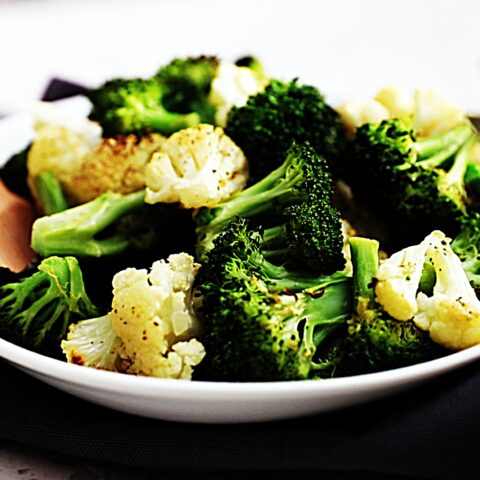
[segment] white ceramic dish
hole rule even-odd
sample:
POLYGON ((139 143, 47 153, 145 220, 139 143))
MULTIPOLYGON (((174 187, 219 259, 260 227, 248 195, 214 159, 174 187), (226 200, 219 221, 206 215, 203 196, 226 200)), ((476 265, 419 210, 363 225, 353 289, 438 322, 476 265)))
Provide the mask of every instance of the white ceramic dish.
MULTIPOLYGON (((114 409, 142 416, 173 421, 213 423, 232 423, 266 421, 298 417, 337 409, 377 399, 409 388, 466 364, 480 359, 480 345, 430 362, 391 371, 353 377, 323 380, 264 383, 224 383, 185 381, 138 377, 92 369, 66 363, 37 354, 0 339, 0 355, 13 365, 44 382, 78 397, 114 409)), ((26 112, 0 120, 0 162, 5 161, 10 155, 23 147, 30 141, 32 116, 26 112)), ((74 119, 86 114, 88 106, 83 98, 58 102, 67 118, 74 119)))
POLYGON ((235 383, 190 381, 139 377, 98 370, 66 363, 37 354, 0 339, 0 355, 16 367, 50 385, 83 399, 117 410, 152 418, 174 421, 204 423, 234 423, 268 421, 299 417, 317 413, 330 411, 384 397, 407 389, 480 358, 480 345, 430 362, 391 371, 353 377, 319 380, 261 383, 235 383))

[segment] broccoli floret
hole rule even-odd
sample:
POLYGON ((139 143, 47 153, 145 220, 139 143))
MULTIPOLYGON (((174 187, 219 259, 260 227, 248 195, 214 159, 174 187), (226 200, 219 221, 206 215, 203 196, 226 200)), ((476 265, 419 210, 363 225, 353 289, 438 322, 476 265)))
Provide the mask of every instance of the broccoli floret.
POLYGON ((32 249, 43 256, 58 255, 93 256, 97 257, 122 253, 127 249, 130 243, 125 235, 114 234, 110 236, 102 237, 109 226, 122 216, 143 205, 145 192, 141 191, 126 195, 108 192, 85 204, 51 215, 39 218, 34 223, 32 229, 32 249))
MULTIPOLYGON (((427 333, 418 328, 412 320, 399 320, 387 314, 376 300, 375 284, 379 266, 378 248, 380 244, 375 240, 359 237, 352 237, 350 241, 353 268, 354 304, 354 314, 348 325, 346 336, 340 339, 333 347, 329 358, 335 375, 339 376, 366 373, 391 369, 414 364, 434 358, 440 355, 442 350, 432 342, 427 333)), ((403 300, 402 295, 398 295, 398 299, 403 300)))
POLYGON ((215 108, 208 99, 212 82, 220 62, 218 58, 213 56, 201 56, 199 57, 177 58, 159 70, 156 75, 156 80, 162 85, 164 93, 162 103, 168 111, 186 114, 192 112, 196 112, 199 116, 201 122, 214 124, 215 108))
POLYGON ((275 263, 284 263, 296 268, 309 270, 320 273, 331 273, 345 268, 345 258, 342 252, 344 245, 340 212, 332 204, 331 199, 327 197, 315 203, 304 202, 300 204, 293 205, 281 210, 284 219, 280 225, 268 228, 263 232, 262 251, 267 258, 275 263))
POLYGON ((69 206, 63 193, 61 185, 54 172, 48 171, 43 171, 35 179, 36 192, 40 200, 41 208, 46 215, 50 215, 56 213, 66 210, 69 206))
POLYGON ((314 277, 289 271, 285 268, 272 265, 263 256, 261 250, 261 230, 250 229, 246 220, 240 219, 228 226, 214 241, 215 246, 210 252, 197 278, 195 295, 204 330, 201 339, 207 353, 199 371, 200 378, 228 381, 268 381, 302 379, 321 376, 324 366, 320 358, 321 345, 351 316, 351 281, 346 275, 339 273, 330 277, 314 277))
POLYGON ((39 263, 37 271, 31 275, 22 278, 16 282, 3 285, 0 289, 0 331, 3 337, 24 347, 38 351, 53 353, 58 353, 59 342, 65 335, 68 325, 73 321, 98 315, 98 311, 86 294, 81 270, 76 259, 72 257, 50 257, 39 263))
POLYGON ((27 177, 28 173, 27 168, 27 160, 31 145, 30 143, 22 150, 11 156, 0 169, 0 178, 5 184, 9 190, 26 199, 31 201, 31 194, 30 189, 27 183, 27 177))
POLYGON ((342 231, 341 219, 332 202, 333 193, 332 178, 324 159, 318 156, 308 144, 294 145, 290 148, 282 165, 260 181, 213 208, 201 210, 196 218, 198 243, 197 252, 200 259, 211 248, 213 239, 222 231, 224 227, 237 217, 250 218, 254 223, 267 229, 266 249, 278 257, 293 253, 293 260, 305 264, 301 259, 305 252, 309 252, 308 258, 318 257, 311 267, 326 275, 344 266, 342 231), (267 230, 274 227, 278 230, 267 230))
POLYGON ((155 79, 125 79, 119 78, 110 81, 91 91, 87 95, 93 106, 88 118, 99 123, 102 127, 104 137, 133 133, 142 134, 149 132, 157 132, 168 135, 180 129, 190 127, 200 123, 201 118, 199 114, 191 111, 184 113, 171 112, 163 103, 165 95, 168 91, 166 87, 155 79))
POLYGON ((293 141, 300 142, 309 141, 318 154, 326 157, 332 167, 334 164, 344 137, 344 128, 338 113, 325 102, 324 98, 314 86, 301 85, 295 80, 288 82, 272 80, 263 92, 250 97, 245 106, 233 108, 228 114, 226 132, 244 152, 250 164, 252 182, 258 181, 278 166, 293 141))
POLYGON ((401 119, 383 120, 378 124, 367 124, 359 127, 354 141, 351 155, 345 157, 347 161, 344 176, 352 189, 354 198, 384 220, 396 248, 418 241, 434 229, 440 229, 449 235, 457 235, 462 218, 468 213, 469 205, 464 182, 464 177, 469 157, 476 141, 475 135, 468 123, 462 123, 442 133, 420 140, 416 138, 408 123, 401 119))
POLYGON ((462 224, 460 233, 454 238, 451 244, 452 249, 460 259, 464 270, 470 282, 476 291, 480 293, 480 254, 479 250, 480 244, 480 214, 475 214, 465 219, 462 224))

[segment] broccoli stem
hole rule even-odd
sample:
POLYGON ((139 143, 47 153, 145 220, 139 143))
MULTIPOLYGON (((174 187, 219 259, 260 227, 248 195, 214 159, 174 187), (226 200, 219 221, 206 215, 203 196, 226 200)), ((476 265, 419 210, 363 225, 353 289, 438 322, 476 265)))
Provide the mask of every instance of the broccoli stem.
POLYGON ((35 188, 40 198, 40 202, 43 210, 46 215, 50 215, 56 213, 66 210, 69 206, 64 195, 59 181, 54 173, 50 171, 43 171, 35 178, 35 188))
MULTIPOLYGON (((350 279, 345 277, 344 281, 334 284, 329 284, 322 292, 320 298, 313 298, 308 301, 304 312, 306 323, 303 338, 303 345, 306 351, 312 354, 317 351, 320 345, 336 330, 347 322, 352 316, 352 292, 350 279)), ((324 363, 317 364, 313 363, 313 369, 325 369, 324 363)))
POLYGON ((38 267, 38 271, 29 277, 25 277, 18 282, 5 285, 0 289, 0 328, 6 337, 18 342, 22 345, 37 350, 44 346, 50 340, 59 341, 64 335, 73 315, 78 315, 81 319, 99 313, 86 294, 81 271, 75 258, 71 257, 62 258, 58 257, 48 257, 38 267))
POLYGON ((353 270, 353 282, 354 294, 356 301, 355 309, 360 316, 363 316, 367 310, 375 307, 375 301, 374 282, 379 263, 378 250, 379 252, 379 242, 372 239, 360 237, 352 237, 349 240, 353 270))
MULTIPOLYGON (((200 116, 195 112, 186 114, 174 113, 170 112, 163 108, 159 108, 155 110, 150 111, 146 110, 142 113, 142 122, 146 128, 155 131, 161 132, 165 135, 169 135, 179 130, 195 126, 200 123, 200 116)), ((139 110, 142 105, 138 105, 139 110)))
POLYGON ((200 240, 204 252, 211 248, 213 240, 223 229, 227 225, 237 217, 250 218, 266 212, 272 213, 278 206, 291 203, 295 200, 300 201, 302 198, 296 187, 301 179, 302 171, 293 165, 294 158, 287 159, 283 164, 257 183, 233 196, 228 200, 211 209, 203 209, 197 218, 197 236, 200 240))
POLYGON ((143 190, 127 195, 123 195, 116 193, 108 192, 85 204, 49 216, 43 217, 35 221, 32 230, 32 248, 42 256, 59 255, 93 256, 97 257, 121 253, 128 247, 129 241, 123 235, 116 235, 103 239, 98 239, 94 237, 127 213, 143 205, 145 192, 143 190))
POLYGON ((283 224, 277 226, 268 228, 263 231, 262 240, 262 252, 266 258, 272 257, 277 258, 288 254, 289 250, 287 246, 288 238, 286 226, 283 224))
POLYGON ((439 191, 449 196, 456 201, 459 206, 463 208, 465 201, 466 192, 464 188, 464 179, 466 172, 468 163, 471 157, 471 153, 476 144, 477 140, 475 134, 471 134, 467 141, 462 145, 455 157, 452 165, 446 174, 441 179, 438 186, 439 191))
POLYGON ((424 168, 433 168, 441 166, 447 160, 463 145, 472 134, 472 130, 470 124, 466 123, 462 123, 456 127, 441 133, 422 140, 418 140, 415 144, 415 148, 418 158, 417 162, 424 168))

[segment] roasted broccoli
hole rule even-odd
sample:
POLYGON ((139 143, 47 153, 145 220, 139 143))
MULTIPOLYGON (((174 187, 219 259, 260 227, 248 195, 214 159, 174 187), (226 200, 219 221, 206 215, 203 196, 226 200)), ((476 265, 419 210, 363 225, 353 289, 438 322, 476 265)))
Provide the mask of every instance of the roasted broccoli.
POLYGON ((440 229, 448 235, 457 235, 463 217, 469 212, 469 202, 465 188, 464 177, 469 158, 477 141, 469 123, 465 122, 434 136, 420 139, 416 138, 408 122, 401 119, 383 120, 378 124, 366 124, 358 129, 352 145, 352 153, 345 157, 346 163, 343 174, 347 182, 352 188, 354 199, 359 202, 386 222, 391 239, 395 242, 394 248, 398 248, 418 241, 434 229, 440 229))
POLYGON ((213 124, 215 116, 215 108, 210 102, 208 98, 213 80, 216 74, 220 61, 217 57, 211 56, 200 56, 198 57, 176 58, 168 64, 160 68, 155 77, 159 84, 161 84, 164 92, 162 102, 164 106, 168 111, 186 114, 193 112, 197 113, 201 122, 213 124))
POLYGON ((250 229, 246 220, 240 219, 227 226, 217 238, 197 278, 195 294, 197 307, 203 326, 203 333, 200 339, 205 346, 207 354, 199 369, 199 377, 208 379, 227 381, 268 381, 302 379, 320 376, 324 367, 320 353, 323 343, 351 317, 351 281, 345 274, 339 273, 329 277, 315 277, 298 273, 273 265, 266 260, 261 251, 261 229, 250 229))
POLYGON ((102 233, 119 218, 144 204, 144 190, 127 195, 121 195, 116 193, 108 192, 85 204, 51 215, 39 218, 34 223, 32 229, 32 248, 42 256, 59 255, 92 256, 97 257, 121 253, 129 247, 129 240, 123 235, 114 234, 110 236, 102 237, 102 233))
POLYGON ((251 96, 244 107, 234 107, 228 115, 225 131, 244 152, 250 164, 252 182, 257 181, 279 166, 292 141, 300 142, 309 141, 318 154, 326 157, 331 167, 335 167, 337 157, 344 139, 344 129, 339 114, 325 102, 324 98, 315 87, 299 84, 297 80, 286 82, 273 79, 263 92, 251 96))
POLYGON ((86 293, 81 270, 76 259, 72 257, 49 257, 41 262, 35 272, 29 276, 24 276, 15 282, 3 285, 0 289, 0 330, 3 337, 27 348, 53 354, 58 353, 59 342, 65 335, 68 325, 73 321, 98 315, 98 311, 91 301, 86 293))
POLYGON ((342 253, 343 243, 343 235, 340 215, 332 203, 333 189, 332 178, 324 159, 318 156, 308 144, 292 145, 287 153, 283 164, 260 181, 213 208, 201 210, 196 218, 198 243, 197 250, 200 259, 211 248, 213 239, 222 231, 224 227, 237 217, 250 218, 254 223, 266 229, 265 246, 268 254, 283 260, 289 256, 294 263, 300 263, 320 273, 328 274, 343 268, 345 261, 342 253))
POLYGON ((98 122, 101 126, 105 137, 132 133, 143 134, 147 132, 157 132, 168 135, 178 130, 199 124, 201 120, 200 114, 191 111, 184 113, 169 111, 163 102, 168 90, 164 85, 155 79, 126 79, 118 78, 107 82, 99 87, 90 91, 87 95, 93 106, 88 119, 98 122))

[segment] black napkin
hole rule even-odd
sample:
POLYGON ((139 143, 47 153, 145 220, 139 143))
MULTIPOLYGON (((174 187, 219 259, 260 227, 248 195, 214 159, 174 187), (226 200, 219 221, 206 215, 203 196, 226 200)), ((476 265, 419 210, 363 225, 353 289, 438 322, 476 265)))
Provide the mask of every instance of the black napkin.
MULTIPOLYGON (((4 362, 0 362, 0 376, 2 387, 0 397, 0 437, 36 447, 90 459, 158 470, 189 471, 283 471, 287 470, 308 471, 320 478, 319 472, 336 472, 346 479, 345 472, 354 472, 350 478, 360 479, 358 472, 370 472, 366 478, 382 478, 386 475, 399 475, 403 478, 460 479, 478 478, 480 469, 478 441, 480 433, 480 367, 476 364, 465 367, 407 392, 354 408, 288 421, 238 425, 194 425, 151 420, 109 410, 83 401, 58 391, 33 379, 4 362)), ((47 99, 56 99, 77 93, 83 93, 85 89, 74 84, 56 79, 47 90, 47 99)))
MULTIPOLYGON (((480 468, 480 456, 478 452, 478 438, 480 430, 480 368, 476 365, 465 367, 407 392, 354 408, 287 421, 237 425, 207 425, 178 423, 152 420, 113 411, 83 401, 49 387, 4 363, 0 363, 0 376, 3 386, 0 398, 0 437, 28 445, 95 460, 151 469, 180 471, 299 470, 339 472, 369 472, 386 475, 400 475, 404 478, 477 479, 480 468)), ((359 479, 357 473, 350 478, 359 479)))

